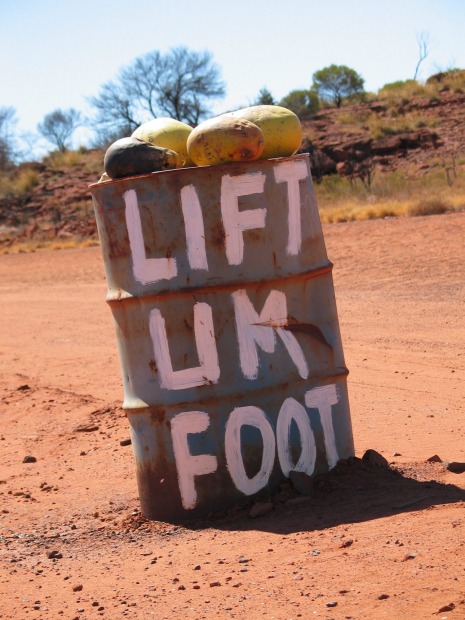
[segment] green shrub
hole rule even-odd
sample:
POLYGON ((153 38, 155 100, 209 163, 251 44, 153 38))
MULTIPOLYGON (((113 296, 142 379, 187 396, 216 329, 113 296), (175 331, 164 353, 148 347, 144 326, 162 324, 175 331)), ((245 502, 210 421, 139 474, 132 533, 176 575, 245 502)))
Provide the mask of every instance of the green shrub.
POLYGON ((300 119, 305 119, 310 117, 318 111, 320 102, 316 93, 311 90, 293 90, 280 101, 279 105, 288 109, 295 113, 300 119))
POLYGON ((412 87, 416 88, 420 84, 415 80, 409 79, 404 81, 400 80, 386 84, 379 90, 381 91, 392 92, 396 92, 403 89, 408 88, 412 88, 412 87))

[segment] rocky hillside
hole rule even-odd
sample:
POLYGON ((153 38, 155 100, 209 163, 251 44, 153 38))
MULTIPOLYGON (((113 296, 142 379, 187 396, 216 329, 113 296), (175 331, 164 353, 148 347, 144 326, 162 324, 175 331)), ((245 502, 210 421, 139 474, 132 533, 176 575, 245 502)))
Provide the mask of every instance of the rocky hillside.
MULTIPOLYGON (((383 100, 323 109, 311 119, 303 121, 304 135, 301 151, 310 153, 314 179, 318 181, 325 175, 336 174, 361 177, 376 169, 378 173, 402 170, 407 175, 427 174, 433 167, 451 165, 465 155, 465 93, 444 88, 433 97, 415 96, 396 104, 383 100)), ((7 247, 22 242, 76 239, 96 239, 96 228, 88 185, 98 180, 102 170, 103 152, 89 151, 84 154, 76 154, 76 161, 63 163, 49 158, 40 163, 21 164, 15 172, 16 179, 26 172, 33 177, 33 187, 9 193, 0 198, 0 246, 7 247)))
POLYGON ((401 105, 393 106, 383 100, 322 110, 310 120, 303 122, 305 137, 301 151, 310 153, 314 177, 318 178, 327 174, 349 174, 353 166, 359 164, 374 165, 381 173, 399 169, 411 174, 424 173, 441 162, 456 159, 465 153, 465 92, 452 93, 444 89, 435 98, 415 97, 401 105))
POLYGON ((91 197, 88 188, 89 184, 97 181, 100 175, 96 170, 100 170, 104 155, 98 151, 90 151, 82 157, 83 161, 74 165, 59 165, 48 163, 25 163, 20 165, 16 171, 18 179, 25 171, 32 171, 34 178, 34 186, 31 190, 0 198, 0 247, 33 241, 43 241, 75 239, 96 239, 96 228, 91 197))

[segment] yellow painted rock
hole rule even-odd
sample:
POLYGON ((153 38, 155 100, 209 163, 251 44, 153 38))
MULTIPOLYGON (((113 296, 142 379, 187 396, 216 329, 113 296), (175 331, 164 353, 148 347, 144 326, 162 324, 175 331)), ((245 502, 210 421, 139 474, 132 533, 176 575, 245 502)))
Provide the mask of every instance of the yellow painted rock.
POLYGON ((193 166, 193 162, 189 157, 187 151, 187 140, 193 128, 187 124, 172 118, 166 117, 161 117, 149 121, 141 125, 133 132, 132 137, 142 140, 156 146, 172 150, 178 154, 178 158, 177 167, 193 166))
POLYGON ((302 140, 302 129, 301 124, 297 116, 291 111, 280 106, 270 105, 258 105, 245 108, 229 113, 224 116, 231 116, 235 118, 244 119, 252 122, 260 128, 263 133, 265 141, 264 149, 259 159, 265 159, 279 157, 286 157, 295 154, 300 147, 302 140))
POLYGON ((188 154, 195 164, 200 166, 258 160, 263 151, 264 145, 264 136, 258 126, 244 118, 236 118, 226 115, 222 115, 208 120, 198 125, 190 134, 187 141, 188 154))

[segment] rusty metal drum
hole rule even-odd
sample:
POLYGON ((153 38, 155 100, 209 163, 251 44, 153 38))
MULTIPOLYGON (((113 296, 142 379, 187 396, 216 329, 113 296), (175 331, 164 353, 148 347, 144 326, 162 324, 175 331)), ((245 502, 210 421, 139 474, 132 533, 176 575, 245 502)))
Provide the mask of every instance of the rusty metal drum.
POLYGON ((331 469, 338 461, 354 454, 346 380, 348 373, 344 359, 332 279, 332 265, 327 256, 306 154, 287 158, 172 170, 91 185, 108 289, 107 299, 114 318, 124 390, 124 407, 130 424, 142 513, 148 518, 180 523, 246 501, 269 498, 293 469, 311 476, 331 469))

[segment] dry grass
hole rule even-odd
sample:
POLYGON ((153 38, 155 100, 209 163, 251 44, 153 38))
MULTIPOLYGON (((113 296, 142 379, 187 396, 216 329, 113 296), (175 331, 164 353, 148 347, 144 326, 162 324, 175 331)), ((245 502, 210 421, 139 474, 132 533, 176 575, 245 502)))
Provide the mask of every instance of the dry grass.
POLYGON ((333 223, 368 220, 371 219, 380 219, 388 217, 422 216, 427 215, 442 214, 457 211, 464 211, 465 205, 463 198, 461 204, 455 205, 451 202, 444 202, 440 199, 434 200, 432 199, 413 202, 412 200, 382 200, 373 204, 348 201, 326 206, 319 209, 321 221, 325 223, 333 223))
POLYGON ((324 178, 321 183, 314 186, 322 222, 330 223, 391 217, 398 217, 434 214, 465 210, 465 172, 461 172, 455 178, 451 186, 444 171, 439 165, 435 171, 421 177, 410 177, 398 172, 387 174, 376 174, 369 192, 358 182, 352 183, 347 179, 334 175, 324 178))
POLYGON ((93 174, 100 176, 103 170, 103 154, 98 151, 89 151, 82 147, 80 150, 75 151, 69 150, 63 152, 55 151, 51 153, 43 159, 43 163, 55 169, 66 169, 79 167, 93 174))
POLYGON ((380 116, 376 114, 371 114, 364 125, 369 129, 371 139, 375 139, 380 138, 386 135, 392 135, 410 131, 425 127, 435 127, 438 123, 438 118, 433 115, 425 116, 418 112, 409 112, 399 115, 380 116))
POLYGON ((13 174, 4 174, 0 176, 0 198, 12 195, 21 195, 25 193, 28 193, 33 190, 39 182, 39 176, 37 172, 30 168, 20 169, 19 173, 13 174))
POLYGON ((449 201, 439 197, 433 197, 420 200, 416 203, 409 206, 407 215, 412 216, 421 216, 437 214, 443 214, 449 212, 454 211, 454 207, 449 201))
POLYGON ((407 215, 407 207, 404 202, 388 201, 383 201, 376 204, 365 204, 353 201, 346 201, 335 204, 326 206, 319 209, 322 223, 335 223, 366 220, 373 219, 379 219, 387 217, 401 217, 407 215))
POLYGON ((403 114, 398 114, 394 109, 383 115, 366 110, 344 112, 338 115, 338 121, 350 127, 357 125, 369 132, 369 137, 373 139, 377 139, 387 135, 392 135, 418 129, 424 127, 436 127, 439 122, 439 118, 435 115, 431 114, 427 117, 419 112, 407 112, 403 114))
POLYGON ((63 152, 59 151, 55 151, 51 153, 44 159, 44 163, 56 168, 64 168, 75 167, 81 165, 85 165, 88 158, 86 152, 68 150, 63 152))
POLYGON ((437 96, 439 89, 437 84, 422 84, 414 80, 407 80, 403 82, 396 82, 386 85, 378 91, 378 99, 383 100, 383 102, 389 106, 400 106, 409 103, 413 97, 421 97, 430 99, 437 96))
POLYGON ((445 89, 455 92, 463 92, 465 89, 465 70, 452 70, 443 74, 441 79, 430 81, 427 83, 421 83, 414 80, 409 80, 402 82, 397 82, 386 85, 378 91, 378 99, 382 99, 388 106, 399 106, 410 102, 412 98, 417 97, 423 98, 431 100, 438 97, 441 91, 445 89))

